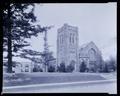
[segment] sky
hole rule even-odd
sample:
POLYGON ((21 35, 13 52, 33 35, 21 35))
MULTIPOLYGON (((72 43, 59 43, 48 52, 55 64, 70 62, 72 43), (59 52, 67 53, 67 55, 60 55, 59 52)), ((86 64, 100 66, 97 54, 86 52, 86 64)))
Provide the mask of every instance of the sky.
MULTIPOLYGON (((35 8, 34 12, 36 17, 37 17, 37 21, 36 24, 38 24, 42 26, 49 26, 53 25, 54 27, 49 30, 48 31, 48 39, 49 49, 55 53, 53 54, 56 58, 57 42, 56 43, 57 38, 57 29, 63 26, 64 23, 66 23, 69 25, 78 27, 79 39, 79 46, 80 46, 91 41, 93 41, 102 53, 103 59, 105 60, 109 58, 111 56, 115 56, 116 58, 117 49, 116 38, 117 33, 116 29, 117 19, 116 17, 117 13, 116 9, 117 4, 115 3, 61 3, 63 4, 57 3, 44 3, 38 4, 39 3, 35 4, 35 8)), ((43 44, 44 44, 43 40, 44 34, 42 33, 41 32, 37 38, 35 37, 31 38, 30 42, 31 44, 30 48, 31 48, 37 51, 43 51, 43 44)))
MULTIPOLYGON (((54 56, 56 57, 56 47, 57 33, 57 29, 63 26, 64 23, 66 23, 69 25, 78 27, 79 39, 79 46, 80 46, 85 43, 92 41, 95 43, 102 53, 102 55, 104 59, 108 59, 111 56, 116 56, 117 47, 116 42, 117 33, 116 30, 117 23, 115 22, 117 21, 116 14, 117 16, 116 9, 116 3, 93 3, 95 4, 89 3, 71 3, 73 4, 65 3, 61 3, 63 4, 57 3, 53 3, 47 4, 48 3, 44 3, 40 4, 36 4, 35 10, 35 15, 37 18, 37 24, 39 24, 42 26, 49 26, 53 25, 54 27, 49 30, 48 31, 48 43, 50 46, 50 50, 54 52, 54 56)), ((44 34, 38 34, 40 35, 36 38, 32 38, 31 41, 32 48, 38 51, 43 51, 43 44, 44 44, 43 40, 44 34)))

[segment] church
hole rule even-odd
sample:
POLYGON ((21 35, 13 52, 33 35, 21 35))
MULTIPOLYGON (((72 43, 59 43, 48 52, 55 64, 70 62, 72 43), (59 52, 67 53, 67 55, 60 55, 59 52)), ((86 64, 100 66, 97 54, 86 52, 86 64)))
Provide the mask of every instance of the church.
MULTIPOLYGON (((62 27, 57 30, 57 58, 54 60, 53 61, 49 61, 49 65, 54 66, 55 66, 55 71, 58 71, 58 66, 59 68, 62 63, 63 65, 64 63, 66 70, 68 66, 72 65, 73 69, 72 72, 81 72, 81 69, 84 69, 81 66, 84 64, 86 67, 86 71, 89 72, 98 72, 100 70, 100 66, 105 63, 103 63, 102 54, 101 52, 93 41, 91 41, 87 43, 80 46, 79 45, 79 36, 78 27, 67 25, 69 24, 64 24, 62 27)), ((45 69, 44 64, 42 63, 37 63, 33 64, 33 62, 22 62, 22 63, 17 65, 16 68, 15 72, 17 73, 22 72, 33 72, 33 67, 34 69, 36 65, 38 67, 36 68, 41 68, 43 71, 44 73, 45 69)))
POLYGON ((72 64, 74 68, 73 72, 79 72, 80 70, 81 64, 85 64, 87 69, 89 70, 87 71, 91 71, 94 70, 96 72, 99 70, 100 66, 101 65, 103 60, 102 59, 102 54, 101 52, 95 44, 93 41, 92 43, 92 41, 79 47, 79 35, 78 28, 73 26, 67 25, 69 24, 64 24, 62 27, 57 30, 57 66, 60 66, 61 63, 64 63, 66 67, 67 66, 71 64, 72 64))

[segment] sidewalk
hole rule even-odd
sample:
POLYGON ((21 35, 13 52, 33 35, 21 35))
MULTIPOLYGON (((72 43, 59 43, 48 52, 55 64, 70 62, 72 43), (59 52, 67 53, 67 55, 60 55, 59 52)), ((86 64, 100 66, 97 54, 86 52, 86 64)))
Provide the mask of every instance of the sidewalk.
POLYGON ((24 86, 20 86, 8 87, 4 87, 2 92, 5 93, 88 93, 86 92, 91 93, 102 93, 117 94, 117 87, 116 80, 96 80, 98 81, 94 81, 82 82, 84 81, 79 82, 75 82, 59 83, 43 84, 30 85, 24 86))

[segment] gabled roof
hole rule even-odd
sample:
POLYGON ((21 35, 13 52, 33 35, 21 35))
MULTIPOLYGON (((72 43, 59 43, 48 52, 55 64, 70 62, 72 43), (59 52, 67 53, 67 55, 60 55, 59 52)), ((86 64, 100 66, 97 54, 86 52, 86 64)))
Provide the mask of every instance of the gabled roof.
POLYGON ((88 47, 86 46, 93 44, 95 45, 96 44, 92 41, 89 42, 84 44, 80 46, 80 50, 82 48, 88 47))
POLYGON ((79 48, 80 51, 81 49, 86 47, 90 42, 88 43, 82 44, 79 48))
POLYGON ((101 53, 97 46, 96 45, 93 41, 89 41, 91 42, 86 43, 81 46, 80 45, 79 51, 83 51, 81 50, 89 46, 95 46, 95 48, 99 51, 97 52, 101 53))

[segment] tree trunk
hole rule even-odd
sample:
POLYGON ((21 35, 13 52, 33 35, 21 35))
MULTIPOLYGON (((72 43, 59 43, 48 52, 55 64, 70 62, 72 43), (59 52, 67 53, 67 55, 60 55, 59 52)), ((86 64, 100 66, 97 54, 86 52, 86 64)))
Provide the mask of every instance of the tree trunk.
POLYGON ((11 30, 11 19, 10 21, 11 14, 10 9, 10 5, 9 3, 8 12, 8 21, 9 19, 8 24, 8 28, 7 33, 8 31, 8 38, 7 36, 8 42, 8 71, 7 69, 8 73, 12 73, 12 43, 11 30))
MULTIPOLYGON (((8 73, 11 73, 12 71, 12 45, 11 34, 9 34, 8 37, 8 73)), ((10 32, 9 31, 9 33, 10 33, 10 32)))

